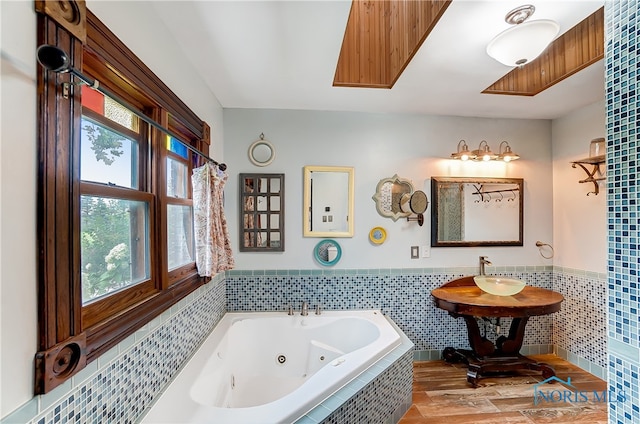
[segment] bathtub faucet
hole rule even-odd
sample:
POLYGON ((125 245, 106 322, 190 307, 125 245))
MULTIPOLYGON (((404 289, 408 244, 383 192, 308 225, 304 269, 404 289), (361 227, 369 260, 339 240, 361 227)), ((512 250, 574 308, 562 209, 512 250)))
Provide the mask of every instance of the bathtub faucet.
POLYGON ((304 316, 308 316, 308 303, 305 301, 303 301, 301 311, 301 315, 304 316))

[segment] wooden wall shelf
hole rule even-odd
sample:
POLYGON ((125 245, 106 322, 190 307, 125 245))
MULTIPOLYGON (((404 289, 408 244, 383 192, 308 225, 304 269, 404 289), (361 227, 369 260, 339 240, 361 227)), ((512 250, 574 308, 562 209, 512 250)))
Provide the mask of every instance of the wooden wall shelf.
POLYGON ((606 163, 606 159, 605 155, 596 156, 590 157, 571 162, 572 168, 576 168, 577 165, 584 170, 588 177, 578 182, 581 183, 586 183, 590 182, 594 184, 594 191, 587 193, 587 195, 593 194, 598 196, 599 192, 599 187, 598 182, 606 179, 599 165, 606 163))

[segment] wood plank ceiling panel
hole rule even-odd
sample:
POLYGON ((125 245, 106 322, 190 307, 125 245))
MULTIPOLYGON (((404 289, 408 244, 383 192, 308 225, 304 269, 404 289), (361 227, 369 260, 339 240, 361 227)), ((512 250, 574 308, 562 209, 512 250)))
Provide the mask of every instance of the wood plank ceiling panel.
POLYGON ((452 0, 353 0, 335 73, 333 85, 340 86, 378 88, 392 88, 395 83, 419 48, 449 6, 452 0))
POLYGON ((604 8, 601 8, 582 21, 552 42, 542 55, 521 67, 515 68, 483 91, 481 93, 510 95, 533 96, 581 70, 602 59, 604 55, 604 8))

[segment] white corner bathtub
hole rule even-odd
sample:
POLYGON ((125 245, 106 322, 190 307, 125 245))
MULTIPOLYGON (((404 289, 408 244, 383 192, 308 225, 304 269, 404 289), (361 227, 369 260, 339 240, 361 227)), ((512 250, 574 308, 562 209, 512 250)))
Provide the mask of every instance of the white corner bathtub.
POLYGON ((143 419, 142 423, 248 423, 263 424, 292 423, 369 367, 401 343, 400 336, 379 310, 362 311, 323 311, 320 316, 310 312, 308 316, 301 316, 299 312, 292 316, 282 312, 227 313, 182 370, 167 388, 143 419))

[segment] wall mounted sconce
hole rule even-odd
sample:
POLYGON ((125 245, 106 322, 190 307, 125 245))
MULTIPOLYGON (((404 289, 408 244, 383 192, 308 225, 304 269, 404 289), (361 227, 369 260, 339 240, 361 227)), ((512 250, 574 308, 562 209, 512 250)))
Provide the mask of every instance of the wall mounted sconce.
POLYGON ((471 159, 475 159, 475 158, 469 150, 468 146, 465 141, 466 140, 460 140, 457 147, 457 151, 456 152, 451 154, 451 158, 465 161, 471 159))
POLYGON ((499 147, 498 161, 499 160, 501 160, 505 162, 509 162, 520 158, 520 156, 512 151, 510 146, 507 141, 502 141, 499 147), (502 145, 506 145, 504 151, 502 149, 502 145))
POLYGON ((488 144, 485 140, 482 140, 477 150, 475 150, 472 152, 475 156, 475 160, 482 161, 488 161, 497 159, 498 155, 494 154, 491 150, 488 144))
POLYGON ((493 153, 490 147, 486 141, 482 140, 476 150, 470 151, 465 140, 460 140, 458 144, 456 152, 451 154, 451 158, 464 161, 468 160, 481 161, 488 161, 497 160, 507 162, 519 159, 519 155, 513 152, 508 142, 506 141, 501 142, 498 154, 493 153))

